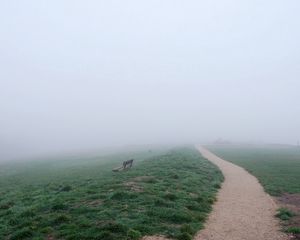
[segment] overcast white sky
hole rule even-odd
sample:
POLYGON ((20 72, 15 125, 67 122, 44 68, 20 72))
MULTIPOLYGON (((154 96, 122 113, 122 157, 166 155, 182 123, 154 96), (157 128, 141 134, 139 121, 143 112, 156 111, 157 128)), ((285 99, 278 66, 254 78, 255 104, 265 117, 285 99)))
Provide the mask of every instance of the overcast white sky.
POLYGON ((212 140, 220 137, 234 141, 256 141, 295 144, 300 137, 300 0, 203 1, 153 0, 149 1, 137 0, 82 1, 70 0, 30 0, 26 1, 4 0, 0 2, 0 158, 23 157, 36 154, 120 145, 175 142, 194 142, 212 140))

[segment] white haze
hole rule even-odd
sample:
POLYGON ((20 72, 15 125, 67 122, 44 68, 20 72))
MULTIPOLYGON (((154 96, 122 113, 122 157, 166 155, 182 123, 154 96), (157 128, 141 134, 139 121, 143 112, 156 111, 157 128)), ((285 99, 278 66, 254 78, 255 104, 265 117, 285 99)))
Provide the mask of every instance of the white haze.
POLYGON ((93 149, 113 146, 170 143, 192 143, 213 140, 220 137, 233 141, 269 142, 295 144, 300 137, 300 0, 277 1, 271 0, 228 1, 128 0, 98 0, 78 1, 72 0, 31 0, 25 1, 5 0, 0 2, 0 160, 32 156, 43 154, 93 149))

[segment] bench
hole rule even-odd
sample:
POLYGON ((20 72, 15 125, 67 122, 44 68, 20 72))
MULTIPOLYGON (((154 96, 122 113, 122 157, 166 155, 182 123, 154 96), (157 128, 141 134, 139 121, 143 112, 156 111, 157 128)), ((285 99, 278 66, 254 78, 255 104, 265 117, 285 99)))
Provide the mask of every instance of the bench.
POLYGON ((113 169, 114 172, 120 171, 131 168, 133 164, 134 159, 129 159, 131 160, 124 161, 122 166, 117 168, 113 169))

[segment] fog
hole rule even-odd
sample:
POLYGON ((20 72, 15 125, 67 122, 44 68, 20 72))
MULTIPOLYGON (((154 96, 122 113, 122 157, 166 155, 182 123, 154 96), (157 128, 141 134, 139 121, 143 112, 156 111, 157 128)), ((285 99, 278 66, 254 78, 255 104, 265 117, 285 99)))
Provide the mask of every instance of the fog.
POLYGON ((279 1, 274 0, 228 1, 183 1, 171 0, 87 1, 63 0, 43 1, 39 0, 19 1, 10 0, 0 2, 0 160, 29 157, 47 154, 132 145, 206 142, 221 138, 233 141, 295 144, 300 138, 300 106, 299 102, 300 80, 300 4, 299 0, 279 1))

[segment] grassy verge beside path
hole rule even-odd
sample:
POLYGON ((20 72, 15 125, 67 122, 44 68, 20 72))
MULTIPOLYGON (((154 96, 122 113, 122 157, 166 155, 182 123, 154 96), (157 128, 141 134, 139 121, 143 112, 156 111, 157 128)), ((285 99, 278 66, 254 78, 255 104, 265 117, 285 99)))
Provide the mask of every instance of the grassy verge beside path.
POLYGON ((62 164, 49 167, 49 163, 40 163, 27 167, 25 171, 16 172, 8 169, 0 174, 0 235, 0 239, 81 239, 122 240, 138 239, 144 235, 163 234, 167 236, 179 239, 189 239, 202 227, 207 215, 211 211, 211 206, 215 199, 215 195, 223 179, 221 172, 212 164, 203 158, 195 148, 181 148, 162 153, 149 152, 139 153, 139 160, 131 170, 115 173, 110 170, 119 164, 119 160, 128 156, 114 156, 106 163, 98 162, 96 158, 89 162, 79 161, 75 164, 71 160, 62 164))

